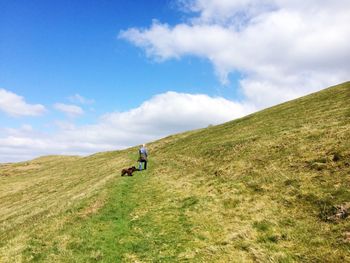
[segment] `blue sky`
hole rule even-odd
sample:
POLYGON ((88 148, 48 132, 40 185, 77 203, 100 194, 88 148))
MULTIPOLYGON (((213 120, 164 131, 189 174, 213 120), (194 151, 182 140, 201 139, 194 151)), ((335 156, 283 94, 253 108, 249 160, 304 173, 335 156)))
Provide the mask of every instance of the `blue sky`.
POLYGON ((117 37, 120 30, 125 30, 131 27, 147 27, 155 18, 163 22, 174 24, 181 20, 183 16, 171 1, 132 1, 3 1, 1 5, 2 12, 0 33, 1 37, 1 43, 0 80, 1 86, 23 96, 29 101, 34 102, 38 101, 47 105, 60 101, 66 101, 66 98, 77 93, 85 97, 94 99, 96 103, 94 107, 98 114, 108 111, 129 109, 138 105, 143 101, 155 94, 169 90, 184 91, 194 93, 207 93, 211 95, 225 94, 227 96, 233 96, 221 87, 213 72, 212 65, 205 59, 197 59, 189 57, 184 59, 159 63, 150 60, 139 50, 125 41, 117 37))
POLYGON ((307 94, 346 80, 349 72, 348 22, 349 18, 349 5, 340 0, 320 2, 310 0, 307 4, 300 0, 289 3, 278 0, 248 0, 244 1, 204 0, 66 1, 13 1, 0 0, 0 162, 23 160, 46 154, 88 154, 98 151, 124 148, 163 137, 169 134, 202 127, 227 121, 275 104, 307 94), (333 20, 334 12, 339 15, 333 20))

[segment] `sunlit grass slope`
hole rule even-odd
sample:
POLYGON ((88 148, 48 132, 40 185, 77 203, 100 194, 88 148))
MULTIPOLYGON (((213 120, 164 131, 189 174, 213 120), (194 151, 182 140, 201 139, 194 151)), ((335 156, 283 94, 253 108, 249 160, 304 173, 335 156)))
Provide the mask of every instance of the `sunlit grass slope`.
POLYGON ((350 262, 350 191, 350 83, 348 82, 296 100, 279 105, 237 120, 209 128, 171 136, 148 145, 152 157, 148 171, 136 172, 133 177, 120 177, 120 169, 134 164, 137 157, 137 147, 122 151, 101 153, 84 158, 52 156, 16 164, 0 165, 0 262, 346 262, 350 262))

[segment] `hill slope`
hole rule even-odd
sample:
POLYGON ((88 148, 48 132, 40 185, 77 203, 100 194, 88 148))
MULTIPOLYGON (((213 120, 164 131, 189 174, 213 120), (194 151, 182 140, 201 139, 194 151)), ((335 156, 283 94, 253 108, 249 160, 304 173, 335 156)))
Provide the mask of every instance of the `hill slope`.
POLYGON ((132 177, 120 177, 120 169, 134 164, 137 157, 137 148, 122 151, 101 153, 84 158, 55 156, 41 158, 25 163, 0 165, 0 261, 13 262, 179 262, 331 262, 350 261, 350 221, 346 211, 350 210, 350 83, 348 82, 299 99, 276 106, 240 119, 217 126, 167 137, 148 145, 151 155, 150 170, 138 172, 132 177))

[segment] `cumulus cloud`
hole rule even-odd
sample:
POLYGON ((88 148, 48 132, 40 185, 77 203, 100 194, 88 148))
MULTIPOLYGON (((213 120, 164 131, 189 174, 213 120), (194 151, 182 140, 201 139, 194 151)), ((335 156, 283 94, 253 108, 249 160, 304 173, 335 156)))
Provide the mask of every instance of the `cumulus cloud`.
POLYGON ((23 97, 16 94, 10 91, 4 89, 0 89, 0 111, 2 111, 11 116, 19 117, 20 116, 35 116, 42 115, 46 110, 44 106, 40 104, 28 104, 23 97))
POLYGON ((195 22, 202 22, 211 23, 213 22, 226 24, 229 22, 238 26, 242 25, 248 21, 249 19, 262 12, 266 12, 275 8, 273 1, 267 0, 209 0, 179 0, 180 4, 184 7, 182 8, 185 12, 192 11, 200 15, 192 20, 195 22))
POLYGON ((123 112, 114 112, 103 115, 96 124, 80 126, 59 122, 60 130, 53 134, 49 134, 32 130, 27 124, 18 129, 6 129, 0 130, 0 162, 26 160, 40 155, 55 154, 73 154, 84 155, 100 151, 120 149, 147 142, 175 133, 187 130, 206 127, 211 124, 217 124, 243 116, 256 110, 252 105, 236 103, 219 97, 211 97, 201 94, 191 94, 171 92, 156 95, 143 103, 139 107, 123 112))
POLYGON ((243 77, 240 82, 240 86, 247 102, 253 103, 259 108, 265 107, 309 93, 349 79, 350 69, 350 16, 350 2, 342 0, 308 1, 262 0, 181 0, 183 9, 193 15, 187 21, 173 26, 154 20, 148 29, 130 28, 119 33, 119 37, 126 40, 143 49, 149 57, 159 61, 193 55, 207 59, 214 65, 216 73, 222 84, 228 84, 228 77, 231 72, 241 72, 243 77))
POLYGON ((84 114, 84 112, 82 108, 78 106, 74 105, 67 104, 61 103, 57 103, 53 105, 55 109, 60 111, 66 114, 70 117, 75 117, 84 114))
POLYGON ((139 107, 123 113, 113 113, 105 115, 102 119, 108 123, 117 124, 121 124, 126 127, 131 127, 133 130, 128 131, 136 134, 143 130, 147 131, 148 134, 152 134, 157 137, 162 135, 174 133, 188 129, 192 129, 204 127, 210 124, 218 124, 244 115, 254 110, 252 106, 248 104, 244 105, 227 100, 219 97, 215 98, 202 94, 191 94, 171 92, 166 93, 154 96, 151 100, 145 102, 139 107))

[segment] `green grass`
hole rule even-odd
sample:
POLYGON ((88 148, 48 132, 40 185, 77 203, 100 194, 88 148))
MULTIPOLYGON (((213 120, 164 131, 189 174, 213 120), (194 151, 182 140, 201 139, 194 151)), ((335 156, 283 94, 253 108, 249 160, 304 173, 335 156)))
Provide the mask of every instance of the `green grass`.
POLYGON ((350 261, 350 243, 345 240, 345 234, 350 231, 350 218, 331 220, 337 205, 350 203, 350 83, 348 82, 296 100, 279 105, 225 124, 171 136, 149 144, 151 162, 148 171, 136 172, 134 177, 120 177, 120 169, 135 164, 137 149, 131 148, 124 151, 100 153, 85 158, 58 156, 45 157, 22 163, 0 165, 0 262, 343 262, 350 261))

